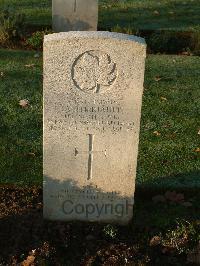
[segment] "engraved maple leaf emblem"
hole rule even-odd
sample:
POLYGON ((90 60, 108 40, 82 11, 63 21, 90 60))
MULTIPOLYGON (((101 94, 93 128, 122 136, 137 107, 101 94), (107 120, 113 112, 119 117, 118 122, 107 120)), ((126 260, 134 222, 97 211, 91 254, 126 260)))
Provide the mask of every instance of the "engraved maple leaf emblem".
POLYGON ((75 60, 72 71, 72 77, 75 84, 79 89, 85 92, 99 93, 99 92, 107 87, 110 87, 115 81, 117 77, 117 70, 116 63, 114 63, 109 55, 100 51, 91 50, 93 51, 88 51, 82 54, 75 60))

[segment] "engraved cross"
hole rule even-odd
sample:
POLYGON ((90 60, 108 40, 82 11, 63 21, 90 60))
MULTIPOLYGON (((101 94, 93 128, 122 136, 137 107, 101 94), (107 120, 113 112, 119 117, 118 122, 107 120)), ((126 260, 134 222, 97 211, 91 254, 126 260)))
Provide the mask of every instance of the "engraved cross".
POLYGON ((74 0, 74 12, 76 12, 77 6, 77 0, 74 0))
POLYGON ((106 155, 106 150, 102 151, 94 151, 94 136, 93 134, 89 134, 89 150, 87 151, 79 151, 76 147, 75 150, 75 156, 78 156, 80 154, 88 154, 88 175, 87 179, 89 180, 92 179, 93 161, 94 157, 94 153, 103 153, 106 158, 107 153, 106 155))

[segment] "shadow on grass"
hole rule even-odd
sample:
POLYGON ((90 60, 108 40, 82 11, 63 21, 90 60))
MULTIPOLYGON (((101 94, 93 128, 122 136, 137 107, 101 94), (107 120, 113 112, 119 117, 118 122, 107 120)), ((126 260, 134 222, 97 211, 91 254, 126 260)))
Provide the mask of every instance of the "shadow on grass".
POLYGON ((151 180, 146 180, 144 183, 136 185, 136 193, 139 194, 143 195, 143 197, 151 197, 153 194, 158 193, 162 193, 166 191, 167 190, 176 190, 181 191, 188 194, 192 196, 195 193, 199 193, 200 187, 199 188, 200 180, 200 171, 196 170, 198 171, 194 171, 186 173, 181 173, 173 175, 161 177, 160 176, 153 179, 153 181, 151 180))

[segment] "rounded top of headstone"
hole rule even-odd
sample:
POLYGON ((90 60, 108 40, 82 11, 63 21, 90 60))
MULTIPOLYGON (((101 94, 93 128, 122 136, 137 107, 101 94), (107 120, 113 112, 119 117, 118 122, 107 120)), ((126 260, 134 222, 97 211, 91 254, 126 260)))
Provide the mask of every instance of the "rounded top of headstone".
POLYGON ((56 40, 55 41, 67 39, 72 39, 76 38, 78 39, 82 38, 97 39, 99 38, 104 39, 113 39, 127 41, 135 42, 142 45, 146 46, 146 43, 144 38, 138 37, 137 36, 120 33, 104 31, 68 31, 70 32, 65 32, 50 34, 45 36, 44 38, 44 42, 52 41, 56 40))

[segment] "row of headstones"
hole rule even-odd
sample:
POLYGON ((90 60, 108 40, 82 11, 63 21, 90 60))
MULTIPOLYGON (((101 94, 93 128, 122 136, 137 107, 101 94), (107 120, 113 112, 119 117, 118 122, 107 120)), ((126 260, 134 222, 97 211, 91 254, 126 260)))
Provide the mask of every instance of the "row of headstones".
POLYGON ((98 17, 98 0, 53 0, 52 3, 52 17, 53 31, 57 32, 76 31, 96 31, 97 29, 98 17))
MULTIPOLYGON (((53 220, 76 220, 114 222, 124 224, 132 219, 134 196, 141 110, 146 49, 145 40, 134 36, 116 33, 88 31, 73 31, 47 35, 44 41, 44 217, 53 220)), ((78 30, 95 30, 97 25, 97 0, 53 0, 53 22, 55 31, 78 30)))

